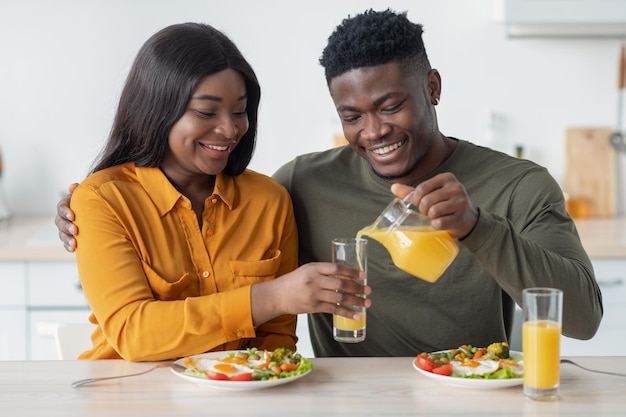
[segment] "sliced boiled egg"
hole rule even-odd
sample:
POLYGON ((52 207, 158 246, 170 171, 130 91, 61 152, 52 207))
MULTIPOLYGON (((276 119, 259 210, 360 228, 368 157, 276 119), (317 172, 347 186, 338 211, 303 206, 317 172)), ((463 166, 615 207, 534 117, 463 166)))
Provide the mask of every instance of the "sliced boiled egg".
POLYGON ((476 375, 484 375, 492 373, 499 369, 499 361, 486 359, 485 360, 481 360, 455 361, 451 361, 453 368, 453 372, 459 375, 465 376, 476 375))

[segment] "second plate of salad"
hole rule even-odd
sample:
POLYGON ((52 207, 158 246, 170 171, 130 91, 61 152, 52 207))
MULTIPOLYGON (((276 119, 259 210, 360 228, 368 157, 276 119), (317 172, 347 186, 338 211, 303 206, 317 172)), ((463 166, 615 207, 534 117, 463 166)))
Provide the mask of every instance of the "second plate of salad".
POLYGON ((463 345, 458 348, 449 350, 418 354, 412 364, 415 369, 424 376, 449 385, 478 389, 496 389, 521 385, 523 381, 523 358, 521 352, 509 351, 507 343, 494 343, 486 347, 479 348, 468 345, 463 345))

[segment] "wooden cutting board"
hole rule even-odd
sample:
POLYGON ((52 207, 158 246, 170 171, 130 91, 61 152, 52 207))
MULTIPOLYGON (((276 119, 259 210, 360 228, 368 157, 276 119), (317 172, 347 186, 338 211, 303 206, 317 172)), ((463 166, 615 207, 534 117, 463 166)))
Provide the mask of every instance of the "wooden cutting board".
POLYGON ((615 130, 611 128, 569 128, 566 132, 566 165, 565 190, 571 198, 582 198, 588 205, 590 217, 608 217, 616 215, 617 207, 617 153, 610 143, 609 138, 615 130))

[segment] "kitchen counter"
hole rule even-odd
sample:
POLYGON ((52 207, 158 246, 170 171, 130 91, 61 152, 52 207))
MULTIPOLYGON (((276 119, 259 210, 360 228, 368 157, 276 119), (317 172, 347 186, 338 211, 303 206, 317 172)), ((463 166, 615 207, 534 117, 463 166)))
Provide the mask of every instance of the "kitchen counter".
POLYGON ((626 259, 626 217, 618 217, 616 218, 596 218, 576 219, 575 223, 584 247, 590 257, 594 259, 626 259))
POLYGON ((67 252, 58 237, 58 232, 53 217, 36 217, 16 216, 10 220, 8 228, 0 229, 0 262, 5 261, 58 261, 74 260, 74 254, 67 252))
MULTIPOLYGON (((41 260, 74 260, 74 255, 66 251, 58 238, 58 234, 53 217, 22 217, 12 218, 8 229, 0 229, 0 261, 41 260)), ((616 218, 595 218, 577 219, 575 223, 584 246, 590 257, 596 259, 626 259, 626 216, 616 218)))

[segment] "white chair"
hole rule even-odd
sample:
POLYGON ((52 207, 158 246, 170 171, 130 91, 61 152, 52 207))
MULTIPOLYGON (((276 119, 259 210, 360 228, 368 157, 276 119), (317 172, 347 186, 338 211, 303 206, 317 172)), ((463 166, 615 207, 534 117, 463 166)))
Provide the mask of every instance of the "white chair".
POLYGON ((55 342, 59 359, 64 360, 76 360, 80 354, 92 347, 91 335, 95 328, 94 324, 88 323, 68 323, 66 324, 59 324, 55 333, 55 342))

